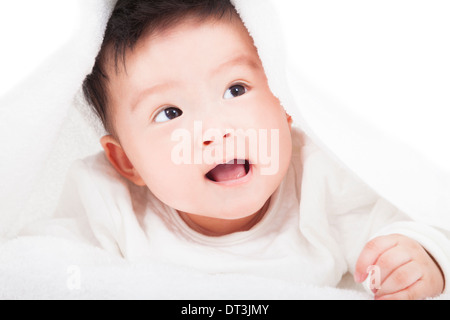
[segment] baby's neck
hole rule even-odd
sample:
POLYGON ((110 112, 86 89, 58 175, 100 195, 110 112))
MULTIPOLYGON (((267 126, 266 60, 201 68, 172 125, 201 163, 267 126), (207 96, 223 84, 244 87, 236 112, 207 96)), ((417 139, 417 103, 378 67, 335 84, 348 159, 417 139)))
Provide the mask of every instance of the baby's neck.
POLYGON ((220 219, 196 215, 178 211, 180 216, 189 227, 195 231, 207 236, 218 237, 227 235, 238 232, 248 231, 254 227, 265 215, 269 206, 270 198, 259 211, 251 215, 241 219, 231 220, 220 219))

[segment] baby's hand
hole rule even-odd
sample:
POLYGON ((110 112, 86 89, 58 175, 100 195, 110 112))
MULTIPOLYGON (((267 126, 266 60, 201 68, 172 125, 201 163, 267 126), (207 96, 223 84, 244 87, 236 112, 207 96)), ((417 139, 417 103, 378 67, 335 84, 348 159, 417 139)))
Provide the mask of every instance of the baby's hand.
POLYGON ((419 243, 405 236, 399 235, 391 235, 376 238, 366 244, 356 264, 355 281, 361 283, 366 279, 371 266, 375 266, 380 273, 379 277, 380 283, 379 289, 375 291, 375 299, 392 300, 411 300, 424 299, 430 297, 434 297, 441 294, 444 288, 444 280, 443 275, 439 267, 434 260, 419 243))

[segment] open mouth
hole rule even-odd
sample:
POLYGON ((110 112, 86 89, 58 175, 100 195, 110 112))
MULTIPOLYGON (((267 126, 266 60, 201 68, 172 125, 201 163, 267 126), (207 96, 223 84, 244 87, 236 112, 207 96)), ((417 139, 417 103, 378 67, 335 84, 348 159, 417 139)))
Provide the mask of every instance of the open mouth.
POLYGON ((250 170, 250 162, 247 160, 243 160, 235 159, 225 164, 222 164, 217 166, 206 174, 206 178, 214 182, 227 182, 241 179, 245 177, 249 174, 250 170))

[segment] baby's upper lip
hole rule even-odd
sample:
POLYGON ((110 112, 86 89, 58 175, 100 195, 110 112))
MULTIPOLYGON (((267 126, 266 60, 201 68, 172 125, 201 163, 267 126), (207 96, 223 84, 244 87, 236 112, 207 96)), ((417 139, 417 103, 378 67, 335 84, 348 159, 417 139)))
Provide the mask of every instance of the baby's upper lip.
POLYGON ((241 158, 237 157, 233 157, 235 158, 230 158, 222 161, 220 162, 216 162, 214 165, 214 167, 219 166, 217 165, 230 164, 236 163, 239 164, 243 164, 246 162, 250 162, 248 163, 253 164, 252 161, 244 157, 241 158))
POLYGON ((233 159, 229 161, 224 163, 219 164, 219 165, 224 164, 244 164, 249 160, 243 159, 233 159))

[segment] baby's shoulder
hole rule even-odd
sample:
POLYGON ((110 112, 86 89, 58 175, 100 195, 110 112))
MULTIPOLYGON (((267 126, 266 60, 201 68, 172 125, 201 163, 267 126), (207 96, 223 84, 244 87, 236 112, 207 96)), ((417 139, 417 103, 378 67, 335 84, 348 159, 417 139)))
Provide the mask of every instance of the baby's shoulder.
POLYGON ((326 176, 342 174, 345 168, 333 154, 326 149, 326 147, 322 147, 304 132, 297 128, 293 128, 292 134, 293 148, 293 160, 295 164, 302 166, 302 171, 309 170, 319 172, 326 176))
POLYGON ((127 193, 130 188, 129 182, 119 174, 109 162, 103 151, 75 161, 74 160, 69 169, 66 178, 66 184, 70 184, 75 188, 81 190, 85 194, 87 189, 92 193, 96 193, 101 192, 102 194, 111 193, 127 193))
POLYGON ((369 186, 326 147, 322 147, 311 138, 300 132, 293 135, 294 141, 301 142, 301 144, 297 143, 297 150, 294 149, 296 160, 301 167, 302 177, 302 183, 303 187, 316 188, 318 192, 325 192, 330 200, 337 202, 348 202, 352 199, 364 202, 373 202, 378 196, 369 186))

